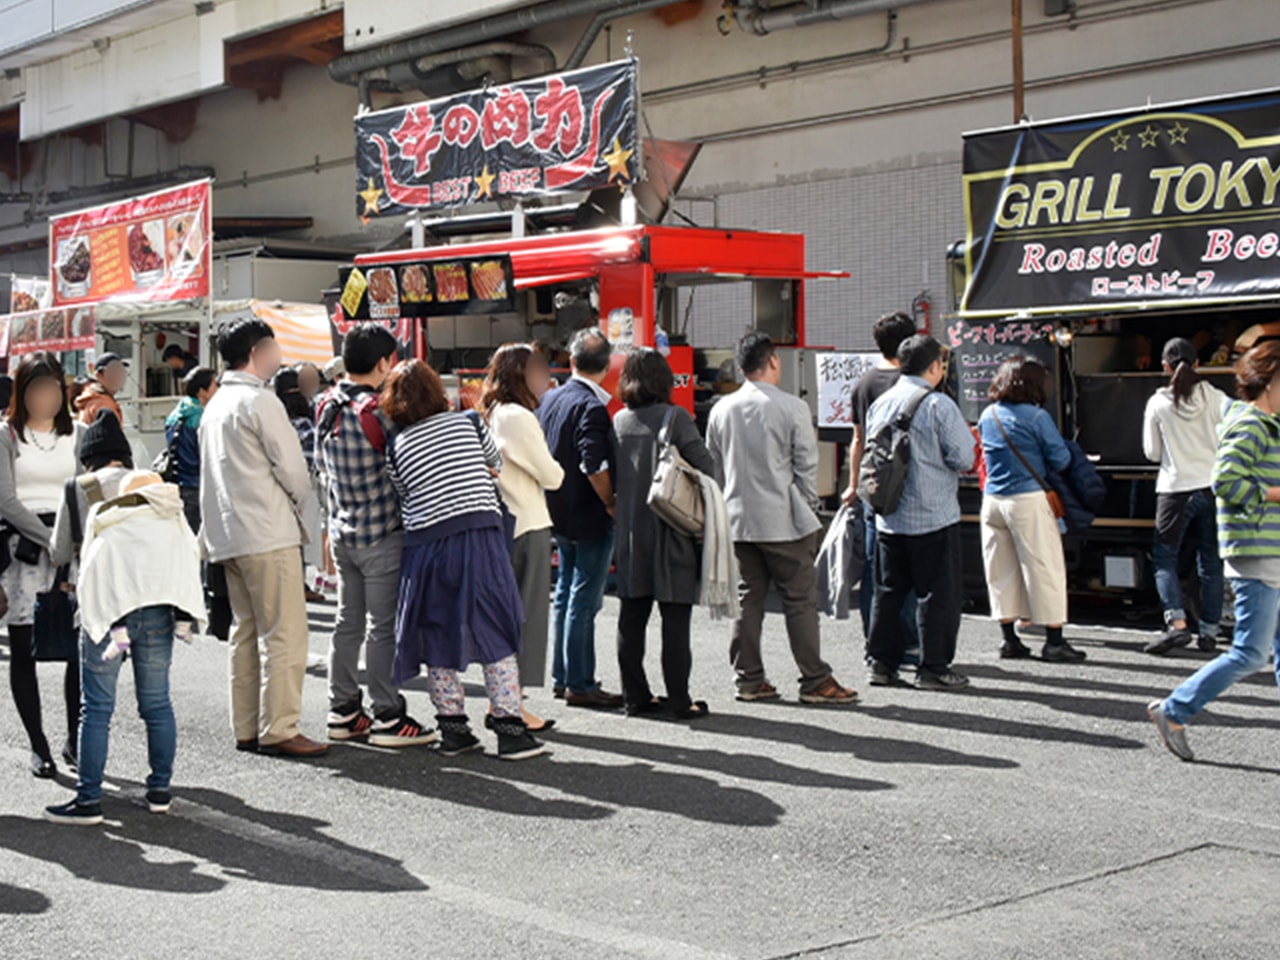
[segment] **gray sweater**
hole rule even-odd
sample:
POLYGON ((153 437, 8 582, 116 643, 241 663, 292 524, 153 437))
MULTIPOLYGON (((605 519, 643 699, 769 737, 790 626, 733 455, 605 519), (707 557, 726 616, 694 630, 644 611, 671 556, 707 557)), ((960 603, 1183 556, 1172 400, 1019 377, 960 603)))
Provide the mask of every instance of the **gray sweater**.
MULTIPOLYGON (((0 518, 7 522, 30 540, 48 549, 52 540, 52 531, 25 505, 18 498, 16 492, 16 460, 21 454, 21 445, 14 430, 5 421, 0 427, 0 518)), ((77 451, 86 426, 76 421, 74 427, 77 451)), ((77 475, 83 469, 77 460, 77 475)))

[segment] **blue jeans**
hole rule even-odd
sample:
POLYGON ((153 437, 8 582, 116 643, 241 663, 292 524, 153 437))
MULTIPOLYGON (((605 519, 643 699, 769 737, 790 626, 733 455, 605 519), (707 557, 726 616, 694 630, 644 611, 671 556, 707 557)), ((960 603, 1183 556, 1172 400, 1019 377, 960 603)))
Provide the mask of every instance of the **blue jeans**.
POLYGON ((1159 494, 1157 503, 1156 530, 1152 553, 1156 586, 1164 611, 1166 625, 1186 619, 1179 574, 1179 555, 1186 536, 1194 537, 1198 572, 1201 588, 1200 635, 1216 638, 1221 620, 1224 594, 1223 566, 1219 550, 1215 500, 1210 490, 1198 490, 1187 494, 1159 494))
MULTIPOLYGON (((126 618, 139 714, 146 724, 151 773, 146 780, 147 790, 169 790, 176 748, 176 723, 170 699, 169 674, 174 638, 173 608, 167 604, 134 609, 126 618)), ((79 736, 77 802, 82 805, 100 802, 107 753, 111 718, 115 708, 117 685, 123 656, 105 662, 102 657, 108 637, 96 642, 82 631, 81 638, 81 658, 83 702, 79 736)))
POLYGON ((553 649, 553 685, 577 693, 594 692, 599 685, 596 679, 595 619, 603 604, 603 595, 612 559, 615 535, 612 530, 605 537, 594 540, 573 540, 556 535, 560 563, 553 603, 552 641, 553 649))
MULTIPOLYGON (((1229 650, 1204 666, 1175 690, 1164 702, 1164 709, 1169 719, 1179 724, 1184 724, 1235 683, 1266 665, 1269 653, 1274 651, 1280 664, 1280 589, 1272 588, 1258 580, 1233 578, 1236 622, 1233 643, 1229 650)), ((1280 665, 1276 681, 1280 682, 1280 665)))
MULTIPOLYGON (((859 599, 864 638, 869 641, 871 633, 871 622, 877 575, 877 534, 874 511, 864 506, 865 526, 865 565, 860 585, 859 599)), ((907 652, 903 663, 919 663, 920 651, 919 631, 917 622, 918 599, 914 590, 909 593, 904 601, 900 618, 901 628, 909 639, 906 645, 907 652)))

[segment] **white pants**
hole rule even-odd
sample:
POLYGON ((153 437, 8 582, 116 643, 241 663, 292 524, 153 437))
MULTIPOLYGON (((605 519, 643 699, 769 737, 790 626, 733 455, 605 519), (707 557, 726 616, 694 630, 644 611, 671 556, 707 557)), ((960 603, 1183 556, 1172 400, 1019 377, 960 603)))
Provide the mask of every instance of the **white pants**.
POLYGON ((1067 619, 1066 571, 1060 532, 1046 496, 1042 491, 1010 496, 984 496, 981 514, 981 529, 984 565, 992 614, 997 620, 1028 619, 1035 624, 1058 625, 1067 619))

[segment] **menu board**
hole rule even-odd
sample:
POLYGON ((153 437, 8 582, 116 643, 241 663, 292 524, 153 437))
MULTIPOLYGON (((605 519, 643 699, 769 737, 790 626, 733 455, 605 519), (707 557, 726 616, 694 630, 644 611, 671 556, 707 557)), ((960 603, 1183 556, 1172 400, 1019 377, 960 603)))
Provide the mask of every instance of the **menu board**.
POLYGON ((341 304, 346 318, 357 320, 500 313, 514 310, 512 267, 509 257, 491 257, 425 261, 366 267, 345 268, 340 273, 341 304))
POLYGON ((96 318, 93 306, 83 306, 12 314, 0 319, 0 355, 18 356, 43 350, 58 352, 89 349, 94 346, 96 318))
POLYGON ((1051 338, 1053 324, 1040 321, 1030 322, 1005 321, 973 325, 958 319, 947 327, 947 344, 950 348, 955 378, 958 405, 967 422, 976 422, 989 402, 988 391, 999 368, 1006 360, 1019 355, 1036 359, 1050 371, 1049 396, 1046 401, 1046 409, 1055 410, 1057 360, 1055 343, 1051 338))
POLYGON ((52 307, 52 287, 48 278, 11 275, 10 313, 17 313, 46 310, 52 307))
POLYGON ((818 425, 820 429, 840 428, 851 430, 853 422, 852 390, 863 374, 877 365, 881 359, 879 353, 819 353, 817 357, 818 413, 818 425))
POLYGON ((200 298, 209 296, 212 249, 210 183, 206 180, 50 219, 50 275, 55 306, 114 300, 168 301, 200 298))

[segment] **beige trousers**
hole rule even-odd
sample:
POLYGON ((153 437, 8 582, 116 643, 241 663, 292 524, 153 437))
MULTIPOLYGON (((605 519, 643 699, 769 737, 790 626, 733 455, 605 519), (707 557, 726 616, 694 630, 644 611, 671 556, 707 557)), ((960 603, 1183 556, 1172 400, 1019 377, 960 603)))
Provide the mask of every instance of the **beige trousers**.
POLYGON ((981 531, 984 565, 992 614, 997 620, 1027 619, 1036 624, 1063 624, 1067 617, 1066 571, 1060 532, 1045 494, 1038 491, 1014 496, 984 496, 981 514, 981 531))
POLYGON ((299 733, 303 682, 306 668, 309 634, 300 550, 295 546, 270 552, 238 557, 225 562, 228 595, 236 623, 230 641, 231 722, 237 741, 257 739, 260 745, 271 745, 290 740, 299 733))

